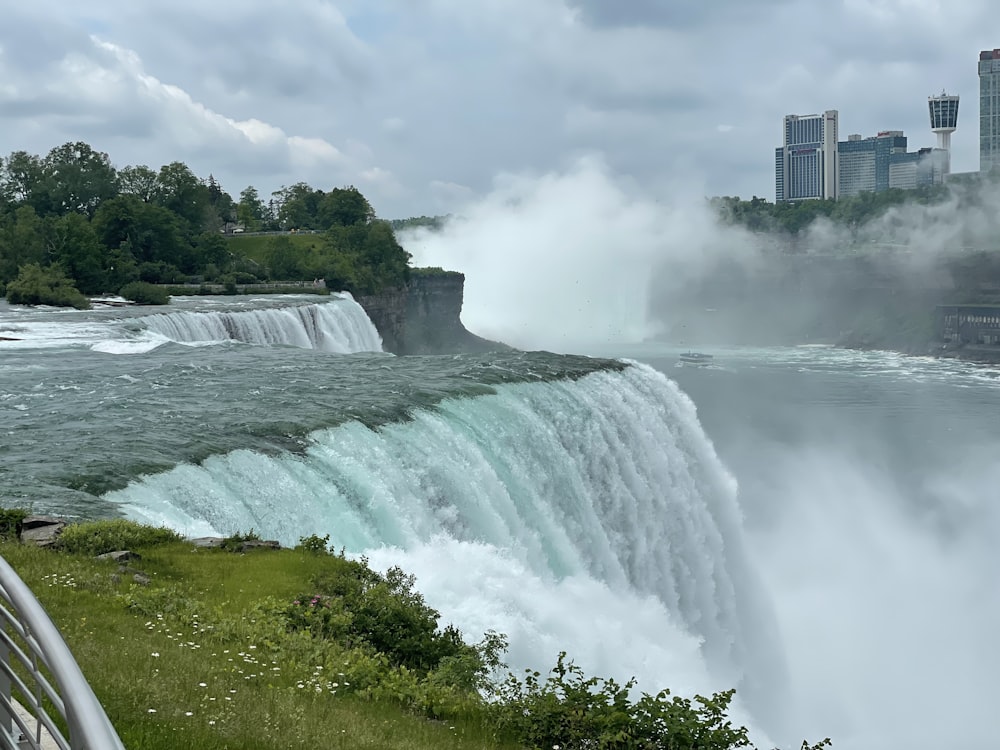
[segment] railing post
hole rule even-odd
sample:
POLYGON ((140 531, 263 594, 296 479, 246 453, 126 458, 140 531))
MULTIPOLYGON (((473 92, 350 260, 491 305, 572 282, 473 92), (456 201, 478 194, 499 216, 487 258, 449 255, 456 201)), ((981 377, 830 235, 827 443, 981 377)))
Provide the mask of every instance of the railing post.
POLYGON ((8 739, 2 743, 6 747, 28 747, 23 734, 14 719, 14 709, 11 681, 6 670, 11 668, 10 659, 10 649, 6 639, 8 626, 6 620, 0 619, 0 671, 0 730, 8 739))

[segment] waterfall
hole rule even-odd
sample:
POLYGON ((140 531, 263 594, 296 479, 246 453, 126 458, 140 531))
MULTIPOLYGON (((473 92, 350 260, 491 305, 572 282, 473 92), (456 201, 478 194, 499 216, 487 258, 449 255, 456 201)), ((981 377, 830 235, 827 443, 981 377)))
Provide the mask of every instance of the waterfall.
MULTIPOLYGON (((566 587, 570 581, 585 582, 587 608, 603 596, 617 600, 627 618, 653 606, 647 651, 663 648, 662 637, 674 642, 672 658, 695 642, 708 672, 730 687, 743 680, 754 659, 766 660, 777 653, 755 596, 756 584, 744 552, 735 485, 698 423, 693 403, 666 377, 645 366, 632 365, 621 371, 600 371, 575 380, 498 386, 494 394, 445 400, 433 409, 415 410, 410 421, 370 429, 355 421, 315 433, 306 453, 268 456, 243 449, 146 477, 106 496, 134 520, 169 526, 194 537, 250 530, 292 546, 306 534, 330 535, 332 545, 350 552, 383 555, 418 567, 421 557, 458 556, 452 563, 438 563, 421 587, 445 596, 462 587, 455 575, 477 590, 477 577, 496 567, 518 578, 509 585, 518 597, 533 586, 566 587)), ((657 675, 653 679, 677 679, 677 675, 657 675)), ((476 609, 497 609, 486 601, 476 609)))
POLYGON ((235 341, 261 345, 284 345, 336 353, 348 353, 383 350, 379 334, 361 306, 347 295, 324 303, 231 312, 199 312, 183 311, 158 314, 138 319, 148 329, 174 341, 187 343, 202 342, 235 341))

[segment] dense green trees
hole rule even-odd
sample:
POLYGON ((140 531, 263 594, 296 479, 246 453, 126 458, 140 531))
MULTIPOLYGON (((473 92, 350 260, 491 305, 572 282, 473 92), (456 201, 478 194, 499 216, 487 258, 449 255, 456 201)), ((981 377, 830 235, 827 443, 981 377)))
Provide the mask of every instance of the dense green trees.
POLYGON ((115 293, 131 282, 168 283, 233 280, 309 280, 325 277, 329 286, 364 293, 407 281, 409 256, 399 245, 388 223, 377 220, 370 202, 353 186, 322 191, 300 182, 276 191, 266 203, 253 185, 245 188, 236 202, 211 175, 202 180, 183 162, 172 162, 155 170, 145 165, 128 165, 117 171, 107 154, 96 151, 86 143, 76 142, 54 148, 43 158, 19 150, 0 160, 0 290, 7 284, 21 300, 33 297, 22 293, 24 283, 15 282, 24 267, 31 265, 27 280, 38 283, 37 271, 59 266, 51 273, 85 294, 115 293), (263 265, 236 253, 225 235, 236 227, 242 232, 273 231, 263 265), (310 249, 289 241, 280 231, 324 233, 310 249))

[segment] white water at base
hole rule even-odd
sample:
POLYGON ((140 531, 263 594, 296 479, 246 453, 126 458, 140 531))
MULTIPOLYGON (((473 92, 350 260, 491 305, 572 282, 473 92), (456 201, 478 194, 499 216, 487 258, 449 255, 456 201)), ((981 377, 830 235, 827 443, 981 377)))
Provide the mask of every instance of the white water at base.
POLYGON ((139 319, 148 329, 173 341, 187 343, 233 341, 262 345, 283 345, 339 353, 382 351, 382 343, 379 334, 361 306, 347 294, 329 302, 277 308, 227 312, 212 311, 204 312, 181 311, 158 314, 139 319))
POLYGON ((106 497, 133 519, 172 527, 191 536, 253 530, 290 546, 305 534, 330 534, 332 544, 386 565, 396 562, 418 575, 418 587, 444 616, 475 638, 488 628, 509 632, 512 664, 546 670, 564 648, 586 668, 621 679, 638 675, 641 689, 710 690, 737 686, 759 720, 762 695, 780 696, 783 671, 770 618, 744 550, 735 483, 725 471, 697 421, 693 404, 669 379, 647 367, 634 365, 621 372, 597 372, 578 380, 500 386, 495 395, 444 401, 434 410, 415 412, 412 421, 371 430, 355 422, 315 434, 306 455, 269 457, 241 450, 147 477, 106 497))

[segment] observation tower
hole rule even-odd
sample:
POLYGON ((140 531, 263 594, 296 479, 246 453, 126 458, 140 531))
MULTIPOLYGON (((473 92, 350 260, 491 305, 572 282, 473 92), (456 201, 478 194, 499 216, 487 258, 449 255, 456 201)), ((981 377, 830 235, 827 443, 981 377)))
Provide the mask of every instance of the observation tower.
POLYGON ((937 149, 943 150, 944 170, 945 174, 950 173, 950 144, 951 134, 956 130, 959 104, 959 95, 948 95, 943 91, 939 96, 932 96, 928 98, 929 113, 932 131, 937 134, 937 149))

